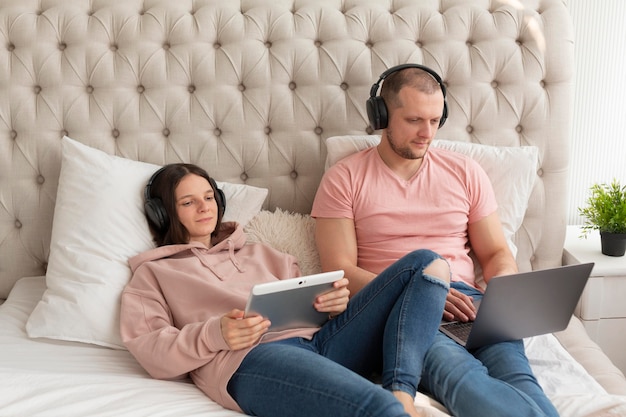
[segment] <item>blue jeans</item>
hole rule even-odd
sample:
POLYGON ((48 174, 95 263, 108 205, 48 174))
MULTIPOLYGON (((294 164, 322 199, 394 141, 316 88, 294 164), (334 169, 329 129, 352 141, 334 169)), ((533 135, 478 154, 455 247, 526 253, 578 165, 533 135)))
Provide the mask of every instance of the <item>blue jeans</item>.
POLYGON ((440 279, 423 273, 424 269, 440 256, 431 251, 419 250, 409 254, 390 266, 351 299, 345 312, 326 323, 311 339, 297 338, 260 344, 249 352, 228 384, 228 391, 247 414, 262 416, 377 416, 407 416, 403 408, 390 391, 400 390, 415 395, 423 367, 423 359, 437 331, 442 314, 449 285, 440 279), (375 372, 380 372, 383 388, 367 379, 375 372))
MULTIPOLYGON (((499 343, 468 351, 439 331, 425 359, 425 370, 422 376, 421 388, 430 393, 445 406, 456 417, 507 417, 543 416, 558 417, 558 413, 541 388, 533 374, 524 351, 524 346, 521 340, 499 343)), ((451 287, 480 300, 482 293, 464 283, 451 283, 451 287)))

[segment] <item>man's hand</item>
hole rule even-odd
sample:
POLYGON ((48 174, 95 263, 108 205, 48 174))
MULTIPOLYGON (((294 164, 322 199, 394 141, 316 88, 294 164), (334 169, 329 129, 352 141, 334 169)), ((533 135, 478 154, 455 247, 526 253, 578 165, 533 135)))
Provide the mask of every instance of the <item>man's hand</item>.
POLYGON ((455 289, 451 288, 447 296, 443 316, 444 320, 450 321, 457 320, 462 322, 473 321, 476 316, 476 309, 473 303, 472 297, 466 295, 455 289))

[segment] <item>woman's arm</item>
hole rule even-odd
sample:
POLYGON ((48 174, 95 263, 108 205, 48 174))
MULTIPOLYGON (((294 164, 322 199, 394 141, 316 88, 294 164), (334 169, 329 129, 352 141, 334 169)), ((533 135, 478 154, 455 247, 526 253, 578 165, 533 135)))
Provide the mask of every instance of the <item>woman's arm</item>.
POLYGON ((220 321, 221 317, 215 317, 203 322, 191 323, 184 326, 180 329, 174 326, 173 320, 165 303, 140 292, 126 289, 122 295, 120 322, 120 331, 124 344, 137 360, 152 377, 159 379, 176 379, 184 376, 189 372, 205 364, 214 358, 217 352, 230 348, 222 336, 220 321))

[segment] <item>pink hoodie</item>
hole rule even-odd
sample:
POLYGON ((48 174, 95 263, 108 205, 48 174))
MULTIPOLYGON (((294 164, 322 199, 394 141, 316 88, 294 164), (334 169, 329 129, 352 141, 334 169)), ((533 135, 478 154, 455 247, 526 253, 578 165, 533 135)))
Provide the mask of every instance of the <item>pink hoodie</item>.
MULTIPOLYGON (((226 390, 227 383, 250 349, 230 350, 221 333, 220 318, 234 308, 244 309, 252 284, 300 276, 296 258, 262 244, 246 244, 246 237, 241 227, 234 223, 225 223, 214 247, 208 248, 197 242, 187 244, 163 246, 140 254, 128 260, 134 276, 123 291, 121 303, 121 334, 126 347, 151 376, 160 379, 177 379, 186 377, 189 372, 195 384, 209 397, 226 408, 242 411, 226 390)), ((318 329, 300 329, 266 334, 263 338, 262 343, 296 336, 311 337, 318 329)))

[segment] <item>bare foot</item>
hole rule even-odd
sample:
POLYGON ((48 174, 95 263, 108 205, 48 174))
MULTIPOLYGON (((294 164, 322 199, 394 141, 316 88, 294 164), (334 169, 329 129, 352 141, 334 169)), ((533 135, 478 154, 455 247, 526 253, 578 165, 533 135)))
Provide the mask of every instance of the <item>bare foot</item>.
POLYGON ((424 402, 423 398, 427 398, 423 395, 419 401, 407 393, 402 391, 393 391, 393 394, 404 407, 404 411, 412 417, 444 417, 449 415, 441 411, 427 401, 424 402))
POLYGON ((409 394, 405 392, 401 391, 393 391, 394 396, 398 399, 403 406, 406 412, 412 417, 427 417, 420 413, 419 413, 414 404, 414 398, 409 394))

